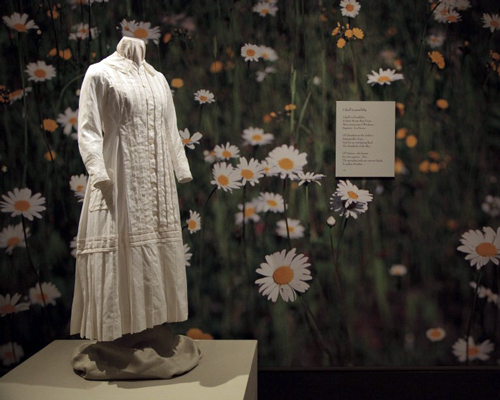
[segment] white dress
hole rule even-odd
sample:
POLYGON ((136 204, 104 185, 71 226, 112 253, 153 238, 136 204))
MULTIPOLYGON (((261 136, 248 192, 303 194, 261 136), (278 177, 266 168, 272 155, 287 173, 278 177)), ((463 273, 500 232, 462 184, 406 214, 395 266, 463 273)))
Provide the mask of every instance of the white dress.
POLYGON ((187 291, 184 254, 177 192, 174 171, 179 182, 189 182, 192 177, 178 130, 172 95, 165 77, 144 61, 145 45, 142 40, 124 37, 120 42, 115 53, 88 68, 82 86, 80 95, 78 136, 80 152, 90 177, 81 214, 77 239, 76 277, 71 322, 71 334, 79 333, 83 337, 100 341, 110 341, 129 333, 135 333, 166 322, 179 322, 187 319, 187 291))

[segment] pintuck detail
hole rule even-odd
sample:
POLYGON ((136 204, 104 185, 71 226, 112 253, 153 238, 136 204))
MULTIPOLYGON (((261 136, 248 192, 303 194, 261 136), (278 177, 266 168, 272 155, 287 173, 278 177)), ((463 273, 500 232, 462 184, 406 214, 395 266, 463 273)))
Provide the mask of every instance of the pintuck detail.
POLYGON ((145 46, 143 41, 133 38, 123 37, 115 53, 98 63, 91 65, 87 71, 80 92, 78 141, 81 155, 89 175, 89 188, 86 192, 81 214, 77 239, 76 279, 71 322, 71 333, 102 341, 110 341, 128 333, 134 333, 167 322, 178 322, 187 319, 187 288, 179 208, 175 177, 181 182, 189 182, 192 177, 178 130, 172 94, 165 77, 144 60, 145 46))

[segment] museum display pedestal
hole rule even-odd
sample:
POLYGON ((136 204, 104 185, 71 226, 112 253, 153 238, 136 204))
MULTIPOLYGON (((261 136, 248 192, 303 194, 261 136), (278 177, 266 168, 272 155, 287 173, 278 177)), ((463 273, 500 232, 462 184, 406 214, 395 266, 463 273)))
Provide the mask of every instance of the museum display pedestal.
POLYGON ((193 400, 199 399, 208 400, 257 400, 257 340, 201 340, 197 342, 202 352, 202 358, 198 366, 191 371, 181 376, 166 380, 116 381, 88 381, 75 374, 71 366, 71 354, 76 347, 85 342, 81 340, 56 340, 0 379, 0 397, 4 400, 42 399, 61 400, 141 399, 153 400, 158 399, 193 400))

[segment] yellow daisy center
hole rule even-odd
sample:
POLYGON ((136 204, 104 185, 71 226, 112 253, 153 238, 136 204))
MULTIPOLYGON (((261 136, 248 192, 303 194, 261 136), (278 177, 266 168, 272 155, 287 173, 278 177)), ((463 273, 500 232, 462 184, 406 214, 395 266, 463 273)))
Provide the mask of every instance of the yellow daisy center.
POLYGON ((255 214, 255 208, 253 207, 248 207, 246 208, 245 209, 245 218, 248 218, 255 214))
POLYGON ((288 229, 289 232, 291 233, 295 232, 295 227, 293 226, 289 226, 288 229))
POLYGON ((492 257, 496 255, 498 251, 498 250, 494 244, 487 242, 483 242, 476 247, 476 251, 480 256, 485 257, 492 257))
POLYGON ((244 169, 246 170, 242 170, 241 175, 243 178, 248 179, 252 179, 254 176, 254 172, 249 169, 244 169))
POLYGON ((8 359, 14 359, 14 355, 12 351, 11 350, 4 352, 4 359, 10 360, 8 359))
POLYGON ((39 78, 42 78, 46 77, 47 73, 44 69, 38 69, 34 71, 34 75, 39 78))
POLYGON ((205 96, 201 95, 200 97, 199 95, 200 101, 205 102, 208 100, 207 96, 205 96))
POLYGON ((261 9, 260 12, 262 14, 266 14, 270 11, 269 10, 264 8, 265 9, 261 9))
POLYGON ((293 169, 294 167, 294 162, 288 158, 283 158, 278 161, 278 165, 283 169, 288 171, 293 169))
POLYGON ((285 285, 291 282, 294 276, 294 273, 292 269, 288 266, 280 266, 275 270, 273 274, 273 278, 276 283, 280 285, 285 285))
POLYGON ((19 200, 14 203, 14 208, 19 211, 26 211, 30 209, 31 205, 28 201, 24 200, 19 200))
POLYGON ((448 21, 451 22, 457 22, 457 17, 453 15, 448 15, 447 18, 448 21))
POLYGON ((182 143, 185 144, 190 143, 191 141, 191 139, 189 138, 185 138, 187 139, 182 139, 182 143))
POLYGON ((272 207, 277 207, 277 205, 278 205, 276 201, 271 199, 272 200, 267 200, 267 204, 272 207))
POLYGON ((352 191, 348 191, 347 193, 349 197, 350 198, 354 200, 357 200, 359 198, 358 194, 352 191))
POLYGON ((13 25, 13 28, 19 32, 25 32, 27 30, 27 26, 24 24, 18 23, 13 25))
POLYGON ((77 118, 73 117, 69 119, 69 123, 73 125, 77 123, 77 118))
POLYGON ((490 23, 490 25, 496 28, 499 28, 500 27, 500 23, 498 21, 492 20, 490 23))
POLYGON ((258 134, 256 134, 252 136, 252 139, 255 141, 261 141, 262 139, 262 135, 258 134))
POLYGON ((142 28, 139 28, 135 30, 134 33, 133 33, 136 38, 144 39, 148 37, 149 34, 147 30, 142 28))
POLYGON ((347 4, 345 8, 346 10, 350 12, 354 11, 354 5, 350 4, 347 4))
MULTIPOLYGON (((42 295, 41 293, 37 293, 36 296, 36 298, 40 301, 42 301, 42 295)), ((43 297, 45 300, 49 300, 47 299, 49 298, 47 293, 44 293, 43 297)))
POLYGON ((188 229, 190 230, 194 230, 197 226, 197 225, 196 221, 195 221, 191 219, 190 221, 189 219, 188 225, 188 229))
POLYGON ((223 186, 227 186, 229 182, 229 181, 228 177, 224 175, 220 175, 217 179, 218 183, 222 185, 223 186))
POLYGON ((440 330, 436 329, 432 329, 429 334, 430 337, 436 339, 441 338, 442 334, 440 330))
POLYGON ((232 154, 230 151, 226 150, 225 149, 222 153, 222 156, 225 158, 229 158, 233 155, 232 154))
POLYGON ((477 356, 479 354, 479 350, 478 347, 474 346, 469 346, 468 352, 468 356, 471 357, 477 356))
POLYGON ((7 243, 9 247, 16 246, 20 241, 21 240, 17 237, 12 237, 8 239, 7 243))
POLYGON ((57 123, 55 120, 51 119, 44 119, 43 122, 43 126, 44 130, 51 132, 55 131, 57 128, 57 123))
POLYGON ((84 188, 83 185, 79 185, 76 187, 76 191, 83 191, 84 188))
POLYGON ((8 314, 16 312, 15 311, 15 306, 11 304, 7 304, 0 307, 0 313, 4 314, 8 314))
POLYGON ((251 49, 247 49, 246 54, 251 57, 252 57, 256 54, 255 50, 251 49))
POLYGON ((379 76, 378 81, 379 82, 390 82, 391 80, 389 76, 379 76))

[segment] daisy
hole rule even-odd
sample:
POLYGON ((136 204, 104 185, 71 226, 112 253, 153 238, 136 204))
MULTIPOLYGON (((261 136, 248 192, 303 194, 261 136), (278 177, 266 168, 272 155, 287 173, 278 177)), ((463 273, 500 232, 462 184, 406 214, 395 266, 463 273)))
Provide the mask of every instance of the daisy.
POLYGON ((361 203, 367 203, 373 201, 373 195, 368 192, 370 191, 360 189, 355 185, 354 185, 348 180, 345 181, 341 180, 337 186, 336 195, 340 196, 341 200, 345 202, 348 207, 352 202, 361 203))
POLYGON ((125 19, 121 22, 122 32, 123 36, 133 37, 144 40, 146 44, 151 40, 158 45, 160 36, 160 29, 158 26, 151 28, 151 22, 135 22, 135 20, 127 21, 125 19))
POLYGON ((89 29, 89 24, 80 23, 73 26, 72 26, 71 30, 73 31, 69 36, 69 40, 84 40, 90 37, 93 38, 97 37, 97 36, 99 32, 97 28, 96 27, 90 28, 89 29))
MULTIPOLYGON (((11 255, 13 251, 16 247, 26 247, 26 245, 23 231, 22 222, 17 225, 9 225, 0 232, 0 248, 6 248, 6 253, 11 255)), ((26 236, 28 237, 30 236, 29 229, 30 228, 26 228, 26 236)))
POLYGON ((236 168, 242 179, 242 185, 244 185, 248 182, 252 186, 260 182, 259 180, 264 174, 263 168, 258 161, 252 158, 249 162, 245 157, 240 157, 240 161, 236 168))
POLYGON ((260 55, 263 60, 268 61, 274 62, 275 61, 279 58, 275 50, 270 47, 269 47, 262 45, 258 48, 260 48, 260 55))
POLYGON ((31 197, 31 190, 27 188, 20 189, 15 188, 13 192, 8 192, 8 195, 1 195, 4 201, 0 201, 1 212, 12 213, 11 216, 14 217, 18 215, 22 215, 32 222, 33 217, 42 218, 41 214, 38 213, 46 209, 43 205, 45 202, 45 198, 38 193, 31 197))
MULTIPOLYGON (((42 285, 43 297, 46 304, 56 305, 55 299, 61 297, 61 294, 57 288, 53 283, 49 282, 43 282, 42 285)), ((29 297, 32 304, 39 304, 44 307, 44 301, 43 301, 39 282, 34 287, 29 289, 29 297)))
POLYGON ((428 45, 432 48, 436 48, 441 47, 444 43, 446 37, 442 34, 432 34, 427 37, 427 41, 428 45))
POLYGON ((192 234, 200 230, 201 230, 201 217, 199 213, 195 211, 189 210, 190 216, 188 220, 186 220, 188 230, 190 234, 192 234))
POLYGON ((496 233, 491 227, 484 227, 483 230, 484 234, 479 230, 470 230, 462 235, 461 241, 462 245, 458 247, 458 250, 465 253, 468 253, 465 259, 470 260, 471 266, 476 265, 476 268, 479 269, 490 261, 499 266, 500 252, 500 228, 498 228, 496 233))
POLYGON ((83 202, 87 186, 87 178, 88 177, 83 174, 79 175, 73 175, 70 180, 69 185, 70 183, 70 187, 75 193, 75 197, 79 198, 78 199, 78 202, 83 202))
POLYGON ((24 352, 22 347, 16 343, 10 342, 0 346, 0 358, 4 366, 8 366, 20 362, 18 361, 24 357, 24 352))
POLYGON ((407 274, 407 268, 405 265, 401 264, 393 264, 389 270, 389 274, 393 276, 403 276, 407 274))
POLYGON ((326 222, 329 227, 331 228, 335 226, 337 221, 336 220, 333 216, 329 216, 331 217, 328 217, 326 222))
MULTIPOLYGON (((492 290, 481 285, 477 290, 477 296, 480 298, 486 298, 487 302, 491 303, 498 304, 498 294, 495 294, 492 290)), ((470 281, 470 285, 475 291, 477 287, 477 283, 472 281, 471 283, 470 281)))
POLYGON ((56 70, 54 66, 46 64, 45 61, 39 61, 28 64, 25 71, 28 75, 28 80, 32 81, 39 82, 50 80, 56 76, 56 70))
POLYGON ((194 133, 191 137, 189 130, 187 128, 183 130, 179 130, 179 133, 182 139, 183 146, 193 149, 195 148, 194 144, 199 144, 199 140, 201 139, 203 135, 199 132, 194 133))
POLYGON ((264 133, 264 130, 260 128, 249 127, 249 128, 243 130, 243 134, 242 137, 245 145, 260 146, 265 145, 271 143, 274 139, 274 135, 270 133, 264 133))
POLYGON ((464 11, 470 8, 471 6, 470 1, 468 0, 457 0, 455 6, 459 11, 464 11))
POLYGON ((12 299, 9 293, 5 296, 0 295, 0 317, 6 316, 7 314, 11 314, 28 310, 30 305, 29 303, 25 302, 17 303, 22 296, 17 293, 12 296, 12 299))
MULTIPOLYGON (((259 202, 258 198, 257 198, 245 203, 245 211, 244 209, 245 217, 245 223, 250 221, 257 222, 261 219, 257 211, 259 207, 259 202)), ((243 205, 239 203, 238 208, 242 211, 235 214, 236 224, 241 226, 243 219, 243 205)))
POLYGON ((303 166, 307 164, 307 153, 299 153, 299 151, 292 146, 283 145, 276 148, 269 153, 267 160, 270 165, 275 166, 278 170, 282 178, 290 177, 291 178, 297 173, 303 169, 303 166))
POLYGON ((216 161, 216 156, 215 151, 211 150, 212 151, 206 150, 203 151, 204 160, 205 162, 212 163, 216 161))
POLYGON ((259 2, 255 5, 252 7, 252 11, 259 14, 259 16, 264 17, 268 16, 266 15, 276 16, 276 12, 278 11, 278 7, 274 4, 269 2, 259 2))
POLYGON ((399 80, 403 80, 404 78, 403 74, 397 73, 395 69, 390 69, 384 70, 380 67, 378 73, 372 70, 372 75, 369 74, 367 75, 368 79, 367 83, 372 85, 378 84, 382 85, 386 84, 389 85, 393 82, 399 80))
POLYGON ((361 6, 357 1, 358 0, 343 0, 340 2, 341 12, 343 16, 346 16, 352 18, 356 17, 359 13, 361 6))
POLYGON ((74 111, 69 107, 67 107, 64 112, 59 114, 57 120, 63 127, 63 131, 65 135, 70 135, 73 128, 77 131, 78 129, 78 116, 79 108, 74 111))
POLYGON ((266 160, 262 160, 264 161, 261 161, 261 166, 263 167, 263 171, 265 176, 276 176, 280 173, 279 172, 278 168, 274 165, 270 163, 266 160))
POLYGON ((488 214, 492 217, 497 217, 500 213, 500 197, 495 196, 487 195, 484 202, 482 203, 481 207, 484 212, 488 214))
POLYGON ((245 45, 241 47, 241 56, 244 57, 244 61, 254 61, 258 62, 261 54, 261 50, 259 46, 252 44, 245 44, 245 45))
POLYGON ((447 17, 450 10, 450 9, 447 5, 442 2, 434 9, 433 15, 435 20, 440 23, 446 23, 447 21, 447 17))
POLYGON ((443 340, 446 335, 446 334, 445 330, 439 327, 435 328, 427 329, 426 334, 427 337, 430 341, 435 342, 443 340))
POLYGON ((343 201, 339 195, 334 194, 331 198, 331 209, 335 211, 340 213, 340 216, 346 216, 346 218, 351 217, 355 219, 361 214, 367 211, 368 207, 366 203, 362 203, 354 202, 347 206, 345 201, 343 201))
POLYGON ((195 96, 195 100, 202 104, 215 102, 214 94, 207 90, 202 89, 197 91, 194 95, 195 96))
POLYGON ((326 175, 320 174, 316 174, 312 172, 310 172, 304 173, 303 171, 299 171, 296 177, 299 181, 300 179, 299 186, 300 186, 304 184, 307 185, 313 182, 314 182, 321 186, 321 184, 319 180, 325 177, 326 177, 326 175))
POLYGON ((223 163, 216 163, 213 168, 213 174, 214 180, 211 181, 211 184, 217 185, 218 189, 222 189, 226 191, 232 192, 232 189, 237 189, 241 187, 240 174, 229 164, 223 163))
POLYGON ((3 21, 8 27, 17 31, 20 33, 24 33, 30 29, 39 29, 39 27, 35 24, 33 20, 28 21, 28 14, 22 14, 15 12, 10 17, 6 16, 3 16, 3 21))
POLYGON ((270 211, 276 213, 280 212, 284 212, 284 201, 283 197, 279 194, 267 192, 261 192, 258 198, 259 202, 258 209, 259 212, 266 212, 270 211))
POLYGON ((272 67, 266 67, 264 71, 256 71, 256 80, 257 82, 261 82, 266 78, 268 74, 275 73, 276 73, 276 69, 272 67))
POLYGON ((467 344, 465 340, 461 338, 457 340, 453 346, 453 354, 458 357, 459 361, 464 362, 468 359, 472 361, 472 360, 479 359, 484 361, 490 358, 488 354, 494 350, 494 344, 487 340, 481 343, 476 344, 473 338, 469 336, 468 341, 468 355, 467 352, 467 344))
POLYGON ((219 145, 215 146, 214 151, 216 155, 217 158, 220 159, 228 160, 231 158, 237 158, 239 155, 239 150, 236 146, 232 145, 228 142, 227 141, 226 145, 219 145))
POLYGON ((14 101, 22 99, 25 95, 26 97, 28 93, 32 91, 32 87, 26 87, 23 92, 23 89, 18 89, 13 91, 9 93, 9 101, 11 105, 14 101))
POLYGON ((497 30, 500 30, 500 18, 499 14, 491 14, 484 13, 482 19, 484 24, 483 27, 489 29, 490 29, 491 33, 492 33, 497 30))
POLYGON ((71 255, 76 258, 77 250, 77 237, 76 235, 70 243, 71 255))
POLYGON ((456 23, 461 20, 461 15, 455 10, 449 9, 448 12, 445 17, 445 22, 448 23, 456 23))
POLYGON ((192 257, 192 253, 190 253, 190 247, 186 244, 183 245, 184 251, 184 255, 185 265, 186 267, 191 265, 190 262, 189 262, 192 257))
POLYGON ((266 262, 260 264, 260 268, 255 271, 264 277, 256 280, 255 283, 259 285, 259 292, 270 300, 276 302, 279 294, 285 302, 296 300, 297 296, 296 292, 304 293, 309 288, 309 284, 304 281, 312 280, 311 273, 307 268, 311 265, 303 254, 296 254, 295 248, 288 253, 284 250, 265 256, 266 262))
MULTIPOLYGON (((305 228, 301 225, 299 220, 287 218, 288 226, 288 230, 290 238, 291 239, 301 238, 304 237, 304 232, 305 228)), ((287 224, 285 220, 279 220, 277 224, 276 234, 281 237, 287 238, 287 224)))

